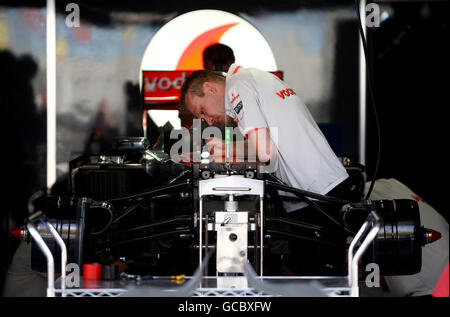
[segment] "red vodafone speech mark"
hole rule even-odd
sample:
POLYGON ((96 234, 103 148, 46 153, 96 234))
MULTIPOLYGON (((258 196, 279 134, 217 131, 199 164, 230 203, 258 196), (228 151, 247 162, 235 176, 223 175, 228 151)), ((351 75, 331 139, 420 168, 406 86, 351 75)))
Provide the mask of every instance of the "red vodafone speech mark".
POLYGON ((203 33, 193 40, 189 46, 185 49, 180 58, 177 65, 176 70, 186 70, 203 69, 203 52, 206 47, 213 44, 218 43, 223 34, 229 29, 239 23, 236 22, 217 27, 203 33))

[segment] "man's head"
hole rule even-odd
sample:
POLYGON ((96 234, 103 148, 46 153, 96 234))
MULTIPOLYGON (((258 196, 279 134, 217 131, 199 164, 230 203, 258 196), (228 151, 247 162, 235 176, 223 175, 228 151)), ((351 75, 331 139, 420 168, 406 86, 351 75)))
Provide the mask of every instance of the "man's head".
POLYGON ((210 70, 201 70, 193 73, 187 77, 181 89, 180 102, 180 107, 188 110, 195 116, 193 117, 204 119, 208 125, 224 121, 225 115, 225 77, 210 70))
POLYGON ((204 68, 209 70, 222 71, 228 71, 230 65, 234 63, 235 59, 234 54, 232 49, 226 45, 218 43, 206 48, 203 52, 203 60, 204 68))

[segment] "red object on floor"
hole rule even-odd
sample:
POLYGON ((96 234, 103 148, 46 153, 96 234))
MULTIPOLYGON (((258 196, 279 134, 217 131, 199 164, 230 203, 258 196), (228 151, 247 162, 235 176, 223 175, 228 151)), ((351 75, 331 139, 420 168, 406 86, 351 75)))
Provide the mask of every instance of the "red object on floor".
POLYGON ((89 263, 91 264, 83 264, 83 279, 88 280, 99 280, 101 279, 101 275, 102 265, 100 264, 92 263, 94 264, 89 263))
POLYGON ((448 263, 442 274, 432 294, 433 297, 449 297, 449 265, 448 263))

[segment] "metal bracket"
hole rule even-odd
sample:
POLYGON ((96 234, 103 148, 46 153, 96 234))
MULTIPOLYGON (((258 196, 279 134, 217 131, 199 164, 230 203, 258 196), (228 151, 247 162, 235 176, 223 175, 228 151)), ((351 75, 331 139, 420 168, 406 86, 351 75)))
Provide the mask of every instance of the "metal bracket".
POLYGON ((264 242, 263 229, 264 209, 263 211, 264 189, 264 181, 247 178, 241 175, 218 175, 213 178, 205 180, 200 180, 198 192, 199 192, 199 262, 201 267, 203 256, 202 252, 203 244, 203 231, 204 227, 203 222, 203 196, 208 195, 214 195, 219 196, 228 194, 236 196, 243 195, 257 195, 260 199, 260 252, 260 275, 263 276, 263 248, 264 242))
POLYGON ((358 274, 358 265, 359 261, 366 250, 370 244, 374 240, 377 235, 381 225, 381 219, 375 210, 373 209, 353 239, 350 245, 348 252, 348 281, 351 292, 352 297, 359 297, 358 274), (356 247, 359 242, 361 243, 355 252, 356 247))
POLYGON ((47 297, 55 297, 55 285, 54 287, 55 276, 54 259, 52 254, 49 248, 37 230, 34 223, 38 221, 46 225, 50 233, 53 237, 59 246, 61 250, 61 287, 62 297, 66 297, 65 290, 66 273, 67 257, 67 248, 63 240, 56 230, 52 224, 48 222, 45 216, 42 212, 37 212, 28 218, 27 228, 32 237, 38 245, 41 250, 46 258, 47 262, 47 297))

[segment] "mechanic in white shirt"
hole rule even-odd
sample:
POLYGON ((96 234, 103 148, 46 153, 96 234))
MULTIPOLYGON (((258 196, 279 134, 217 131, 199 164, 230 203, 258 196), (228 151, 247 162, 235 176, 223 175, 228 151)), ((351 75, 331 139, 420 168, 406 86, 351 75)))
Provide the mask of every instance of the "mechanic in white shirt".
MULTIPOLYGON (((181 91, 180 102, 182 107, 186 107, 197 118, 203 119, 210 125, 219 122, 227 122, 234 120, 249 146, 244 155, 252 149, 261 162, 277 162, 275 175, 290 186, 324 195, 329 195, 346 199, 351 185, 348 173, 331 148, 307 108, 293 89, 287 84, 271 73, 252 68, 246 69, 236 64, 231 64, 226 77, 214 72, 205 70, 195 72, 186 79, 181 91)), ((217 162, 222 156, 224 147, 223 140, 216 138, 208 139, 207 143, 217 162)), ((288 212, 296 208, 284 205, 288 212)))

